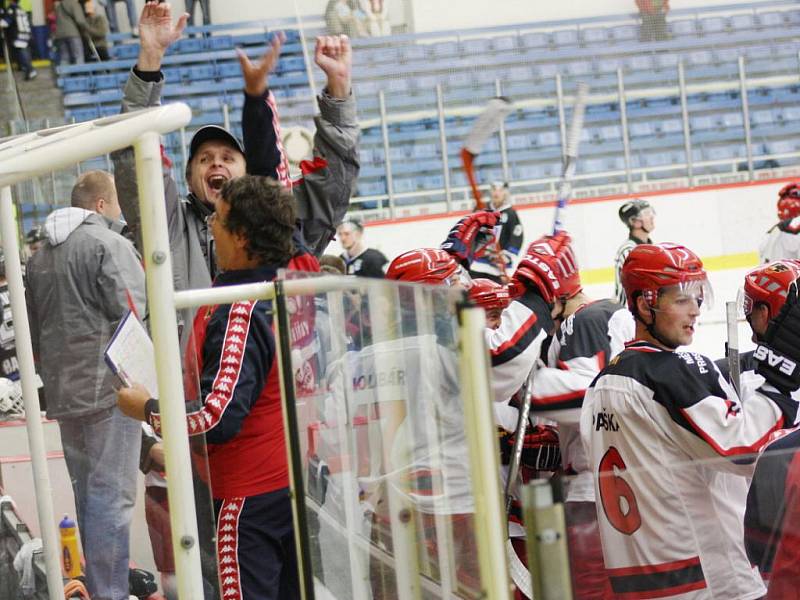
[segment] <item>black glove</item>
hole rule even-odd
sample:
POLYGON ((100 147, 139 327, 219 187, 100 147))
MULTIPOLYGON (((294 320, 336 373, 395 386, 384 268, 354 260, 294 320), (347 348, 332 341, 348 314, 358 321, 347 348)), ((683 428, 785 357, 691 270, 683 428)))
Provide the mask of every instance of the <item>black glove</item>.
POLYGON ((779 313, 771 321, 761 343, 756 348, 754 355, 757 364, 756 372, 764 377, 767 382, 783 393, 788 394, 800 388, 800 303, 798 303, 798 279, 790 286, 786 300, 779 313))

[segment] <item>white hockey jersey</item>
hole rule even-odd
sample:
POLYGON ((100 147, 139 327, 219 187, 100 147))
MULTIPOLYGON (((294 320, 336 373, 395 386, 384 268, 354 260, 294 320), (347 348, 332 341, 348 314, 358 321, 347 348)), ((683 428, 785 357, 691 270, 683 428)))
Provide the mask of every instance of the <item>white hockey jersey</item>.
POLYGON ((761 450, 782 428, 794 425, 797 419, 797 402, 765 385, 741 401, 710 359, 690 352, 666 352, 644 341, 633 342, 608 365, 587 391, 581 417, 581 431, 592 471, 596 474, 597 511, 606 566, 614 592, 618 598, 753 599, 766 594, 760 578, 746 557, 743 540, 743 518, 747 489, 745 476, 752 474, 752 454, 761 450))
POLYGON ((500 328, 493 330, 487 328, 485 337, 491 360, 491 384, 495 402, 505 403, 522 387, 535 363, 540 356, 543 343, 553 328, 554 323, 551 317, 549 307, 537 293, 528 290, 523 295, 516 299, 503 311, 500 328))
POLYGON ((562 461, 565 469, 576 476, 570 481, 566 500, 571 501, 595 501, 594 484, 580 437, 579 424, 585 391, 609 360, 621 352, 626 342, 631 341, 636 333, 632 313, 611 300, 600 300, 585 305, 566 319, 553 339, 548 350, 547 366, 538 369, 534 377, 531 410, 532 414, 552 420, 558 424, 562 461))
POLYGON ((800 217, 786 220, 780 222, 775 225, 767 232, 759 245, 759 259, 761 264, 783 259, 800 259, 800 217))

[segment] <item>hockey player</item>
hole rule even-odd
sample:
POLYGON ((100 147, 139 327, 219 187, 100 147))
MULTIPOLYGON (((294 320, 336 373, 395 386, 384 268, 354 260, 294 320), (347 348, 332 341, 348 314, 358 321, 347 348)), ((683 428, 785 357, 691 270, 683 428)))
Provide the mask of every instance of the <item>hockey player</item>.
POLYGON ((741 522, 747 492, 745 479, 730 474, 751 474, 746 455, 758 452, 776 431, 797 424, 797 403, 791 394, 800 384, 795 364, 800 356, 795 340, 800 328, 800 307, 783 308, 756 352, 770 359, 759 362, 757 369, 767 383, 740 399, 706 356, 675 350, 692 342, 700 306, 711 301, 712 292, 700 259, 688 249, 672 243, 634 247, 623 266, 622 279, 629 307, 636 320, 636 339, 603 370, 586 392, 580 425, 592 472, 597 475, 595 490, 604 558, 613 593, 618 597, 759 599, 766 590, 745 555, 741 522))
POLYGON ((471 276, 475 278, 486 278, 499 283, 507 283, 509 273, 520 252, 524 235, 523 228, 518 215, 510 202, 511 197, 508 182, 496 181, 491 184, 491 208, 499 213, 495 234, 496 241, 483 256, 476 258, 469 268, 471 276))
POLYGON ((361 221, 353 218, 347 218, 337 228, 337 235, 344 251, 340 256, 344 261, 346 266, 346 274, 364 277, 383 278, 389 261, 385 255, 379 250, 368 247, 363 239, 364 227, 361 221))
MULTIPOLYGON (((764 579, 770 579, 770 596, 779 588, 772 588, 777 578, 769 576, 773 569, 773 562, 784 531, 784 523, 791 523, 788 539, 792 539, 795 534, 791 529, 800 526, 800 521, 788 521, 784 515, 794 509, 789 504, 795 502, 792 490, 799 484, 800 472, 794 464, 794 456, 800 445, 800 435, 791 434, 769 445, 759 459, 748 495, 745 516, 745 545, 751 564, 757 565, 764 579)), ((759 343, 764 339, 771 319, 778 315, 788 296, 791 287, 800 276, 800 261, 784 260, 761 266, 749 272, 745 277, 743 306, 744 312, 753 332, 753 341, 759 343)), ((754 380, 764 382, 762 377, 752 372, 756 364, 752 351, 741 355, 743 381, 754 380), (751 376, 745 380, 744 374, 751 376)), ((793 577, 792 585, 796 586, 797 578, 793 577)), ((796 545, 791 551, 797 555, 796 545)), ((789 541, 787 550, 794 545, 789 541)), ((786 582, 784 573, 780 578, 786 582)))
POLYGON ((778 222, 769 229, 759 246, 759 257, 761 264, 782 259, 800 259, 800 218, 800 182, 793 182, 785 186, 779 191, 777 204, 778 222))
POLYGON ((615 259, 615 290, 614 294, 618 303, 624 306, 626 301, 626 297, 621 281, 621 269, 628 255, 637 244, 651 243, 650 234, 654 229, 655 211, 647 200, 633 199, 622 204, 618 212, 619 219, 628 227, 629 235, 626 241, 618 248, 615 259))
MULTIPOLYGON (((557 422, 563 468, 569 479, 564 507, 575 598, 607 598, 610 594, 609 582, 606 576, 596 515, 593 479, 581 441, 579 428, 580 412, 586 390, 597 375, 611 359, 624 349, 624 344, 634 338, 635 328, 631 314, 622 306, 611 300, 594 301, 583 291, 576 262, 572 259, 575 268, 568 278, 561 281, 561 297, 554 300, 560 325, 548 348, 547 365, 538 369, 534 377, 531 404, 531 414, 557 422)), ((572 250, 563 253, 572 257, 572 250)))

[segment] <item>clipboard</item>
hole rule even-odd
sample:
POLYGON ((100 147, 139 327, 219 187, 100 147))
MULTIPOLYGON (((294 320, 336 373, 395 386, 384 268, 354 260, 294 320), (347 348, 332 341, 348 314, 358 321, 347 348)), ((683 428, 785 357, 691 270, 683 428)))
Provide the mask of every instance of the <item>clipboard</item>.
POLYGON ((128 311, 117 327, 104 352, 105 362, 115 375, 117 375, 124 385, 130 387, 135 383, 143 385, 147 390, 152 398, 159 398, 153 344, 145 327, 132 311, 128 311))

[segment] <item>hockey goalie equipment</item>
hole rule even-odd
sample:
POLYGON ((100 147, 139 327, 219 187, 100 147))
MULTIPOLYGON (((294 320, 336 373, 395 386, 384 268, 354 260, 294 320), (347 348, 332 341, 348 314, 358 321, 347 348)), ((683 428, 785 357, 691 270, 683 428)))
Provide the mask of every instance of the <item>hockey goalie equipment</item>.
POLYGON ((746 274, 744 283, 742 309, 745 316, 749 316, 756 305, 762 303, 768 305, 770 318, 775 317, 779 312, 786 300, 790 287, 800 275, 800 260, 780 260, 759 266, 746 274))
POLYGON ((486 310, 499 309, 504 309, 510 304, 510 295, 507 287, 486 278, 477 278, 472 280, 472 286, 469 291, 469 298, 479 306, 486 310))
POLYGON ((474 260, 482 256, 495 241, 493 230, 500 216, 500 213, 491 211, 482 210, 470 214, 460 219, 450 231, 445 241, 441 244, 441 248, 453 256, 466 267, 474 260))
POLYGON ((460 270, 460 266, 452 256, 443 250, 432 248, 423 248, 409 251, 400 255, 393 260, 387 269, 386 278, 393 280, 424 283, 437 285, 445 282, 460 270))
POLYGON ((777 211, 779 220, 781 221, 794 218, 800 215, 800 185, 796 182, 792 182, 781 189, 778 194, 777 211))
POLYGON ((670 243, 640 244, 633 248, 623 265, 621 278, 629 308, 638 319, 636 308, 636 297, 641 294, 645 299, 649 307, 655 308, 660 294, 664 289, 673 286, 679 286, 683 292, 693 296, 699 304, 707 308, 713 305, 713 293, 701 260, 694 252, 681 245, 670 243))
POLYGON ((764 341, 757 346, 754 352, 754 358, 757 363, 756 371, 765 378, 767 382, 783 393, 788 394, 800 388, 800 369, 797 365, 800 361, 800 346, 797 342, 800 337, 800 304, 798 300, 797 288, 800 281, 796 280, 790 285, 785 302, 776 316, 772 319, 764 336, 764 341))
POLYGON ((515 297, 522 292, 523 286, 536 288, 546 303, 553 305, 556 300, 567 300, 578 294, 582 289, 578 267, 571 245, 571 239, 568 233, 562 230, 554 235, 543 236, 529 245, 513 276, 511 295, 515 297))

